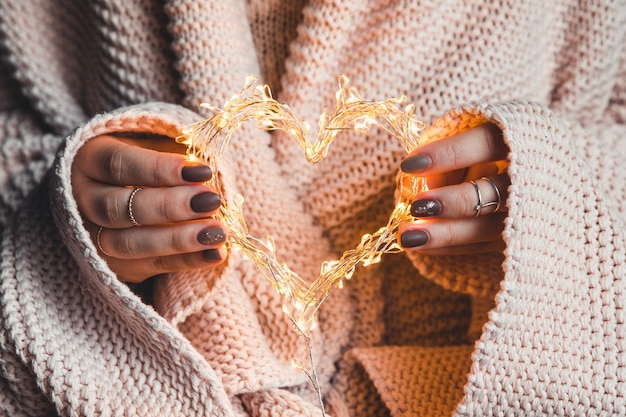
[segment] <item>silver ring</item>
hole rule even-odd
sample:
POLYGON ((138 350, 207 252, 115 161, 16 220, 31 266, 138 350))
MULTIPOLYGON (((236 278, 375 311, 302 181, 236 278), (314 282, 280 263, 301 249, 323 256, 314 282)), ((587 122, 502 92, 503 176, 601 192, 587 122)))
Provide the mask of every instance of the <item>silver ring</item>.
POLYGON ((501 195, 500 191, 495 183, 492 178, 484 177, 480 179, 487 181, 492 187, 493 188, 496 195, 496 201, 491 202, 483 205, 482 207, 484 208, 490 206, 494 206, 495 204, 495 209, 491 212, 494 213, 498 212, 501 206, 502 201, 501 199, 501 195))
POLYGON ((128 202, 127 211, 128 217, 133 226, 140 227, 143 225, 139 223, 134 216, 132 204, 136 194, 141 190, 144 188, 140 187, 137 187, 135 188, 134 188, 130 195, 128 202))
POLYGON ((481 213, 484 208, 495 206, 495 208, 491 213, 496 213, 500 209, 502 201, 501 200, 501 194, 497 186, 491 178, 483 177, 479 180, 483 180, 489 183, 493 188, 496 195, 496 200, 491 202, 483 203, 482 193, 476 181, 468 181, 474 188, 476 192, 478 201, 475 207, 475 212, 474 217, 478 217, 481 213))
POLYGON ((97 233, 96 240, 97 246, 100 251, 101 252, 105 255, 111 257, 111 255, 102 247, 101 242, 101 234, 104 228, 101 225, 97 233))

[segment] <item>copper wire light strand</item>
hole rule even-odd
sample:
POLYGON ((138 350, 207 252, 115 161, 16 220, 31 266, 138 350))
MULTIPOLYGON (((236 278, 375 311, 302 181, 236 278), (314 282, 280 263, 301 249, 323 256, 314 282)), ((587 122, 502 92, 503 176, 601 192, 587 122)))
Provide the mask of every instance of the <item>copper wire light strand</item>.
POLYGON ((219 174, 221 160, 235 131, 243 122, 256 121, 258 128, 265 130, 282 130, 292 136, 303 150, 306 161, 315 164, 325 158, 332 142, 339 133, 345 130, 367 132, 371 125, 377 126, 399 141, 408 154, 420 144, 420 133, 425 125, 415 117, 415 105, 400 106, 407 99, 403 96, 379 101, 364 101, 355 89, 349 86, 349 78, 340 74, 335 109, 331 114, 323 112, 319 120, 319 129, 313 141, 308 139, 310 127, 306 122, 299 120, 288 106, 275 101, 268 86, 255 86, 256 78, 249 77, 241 91, 226 101, 222 110, 207 104, 202 105, 214 112, 213 116, 186 129, 178 141, 188 146, 187 154, 205 161, 215 173, 209 182, 221 195, 223 203, 215 216, 229 231, 229 243, 233 249, 240 249, 245 257, 253 262, 284 299, 283 310, 294 325, 295 330, 307 339, 311 371, 306 370, 300 361, 294 360, 294 366, 304 371, 312 382, 318 395, 323 416, 324 409, 312 351, 311 332, 316 326, 315 315, 334 287, 343 287, 344 281, 350 279, 359 263, 365 266, 380 262, 382 254, 403 251, 397 243, 397 236, 400 224, 414 220, 410 213, 410 197, 427 187, 423 179, 403 174, 398 175, 398 200, 386 224, 373 233, 364 235, 356 248, 345 251, 339 259, 323 262, 318 278, 310 282, 301 277, 277 259, 273 238, 269 236, 263 239, 250 235, 242 211, 243 197, 237 194, 230 200, 226 198, 219 174))

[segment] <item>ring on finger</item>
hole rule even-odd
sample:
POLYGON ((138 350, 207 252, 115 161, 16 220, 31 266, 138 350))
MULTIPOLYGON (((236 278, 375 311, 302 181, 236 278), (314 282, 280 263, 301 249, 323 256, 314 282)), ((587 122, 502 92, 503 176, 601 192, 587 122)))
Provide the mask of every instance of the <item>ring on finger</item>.
POLYGON ((137 227, 141 227, 143 225, 142 224, 138 222, 134 215, 133 210, 133 201, 137 193, 143 189, 142 187, 135 187, 131 193, 128 201, 127 210, 128 217, 132 225, 137 227))
POLYGON ((474 217, 478 217, 481 213, 484 208, 495 206, 494 210, 490 213, 495 213, 499 211, 502 202, 500 190, 498 188, 493 179, 487 177, 483 177, 479 179, 489 183, 493 189, 495 193, 496 197, 496 201, 487 202, 483 202, 483 198, 482 193, 476 181, 468 181, 474 188, 476 192, 478 201, 475 207, 474 217))
POLYGON ((98 230, 96 238, 96 242, 97 246, 101 253, 102 253, 107 256, 111 257, 112 255, 107 252, 102 246, 101 241, 101 235, 104 228, 101 225, 100 228, 98 230))

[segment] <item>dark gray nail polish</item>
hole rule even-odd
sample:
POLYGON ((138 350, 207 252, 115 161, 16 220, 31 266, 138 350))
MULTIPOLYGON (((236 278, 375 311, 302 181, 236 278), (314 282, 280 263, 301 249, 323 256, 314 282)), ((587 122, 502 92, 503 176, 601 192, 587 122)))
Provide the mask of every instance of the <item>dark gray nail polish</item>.
POLYGON ((199 213, 204 212, 208 212, 213 211, 219 208, 221 204, 221 200, 218 194, 211 192, 205 192, 196 195, 191 199, 190 204, 193 211, 199 213))
POLYGON ((405 248, 413 248, 421 246, 428 242, 429 237, 427 233, 423 231, 419 230, 408 230, 402 233, 400 240, 401 240, 401 246, 405 248))
POLYGON ((431 158, 429 156, 425 155, 418 154, 418 155, 411 156, 405 159, 401 162, 401 170, 406 173, 416 173, 425 170, 431 166, 432 162, 431 158))
POLYGON ((200 231, 197 236, 198 243, 209 245, 214 245, 222 243, 226 241, 227 235, 225 231, 221 228, 216 226, 214 227, 208 227, 200 231))
POLYGON ((209 250, 204 250, 202 254, 205 261, 212 262, 221 261, 222 257, 220 251, 217 249, 211 249, 209 250))
POLYGON ((208 181, 212 176, 212 171, 208 166, 204 165, 193 165, 189 166, 182 167, 182 176, 185 181, 194 182, 201 182, 208 181))
POLYGON ((413 202, 410 209, 412 216, 417 217, 425 217, 434 216, 438 215, 441 211, 441 204, 438 200, 424 199, 420 199, 413 202))

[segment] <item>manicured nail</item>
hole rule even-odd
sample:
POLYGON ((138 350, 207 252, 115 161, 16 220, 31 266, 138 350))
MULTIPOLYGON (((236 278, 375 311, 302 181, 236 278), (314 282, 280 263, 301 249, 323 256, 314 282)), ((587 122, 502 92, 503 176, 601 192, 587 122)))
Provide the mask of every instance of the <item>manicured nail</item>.
POLYGON ((401 170, 406 173, 415 173, 420 172, 430 167, 432 163, 430 156, 419 154, 417 155, 411 156, 405 159, 401 163, 401 170))
POLYGON ((438 215, 441 211, 441 204, 438 200, 424 199, 416 200, 411 204, 410 211, 413 217, 425 217, 434 216, 438 215))
POLYGON ((221 200, 218 194, 211 192, 204 192, 194 196, 191 200, 190 204, 193 211, 199 213, 204 212, 208 212, 213 211, 219 208, 221 204, 221 200))
POLYGON ((200 231, 197 236, 197 239, 199 243, 207 245, 214 245, 225 242, 227 237, 226 232, 220 227, 214 226, 216 227, 208 227, 200 231))
POLYGON ((194 182, 201 182, 208 181, 212 176, 212 171, 208 166, 204 165, 190 165, 182 168, 182 176, 185 181, 194 182))
POLYGON ((401 234, 401 246, 405 248, 413 248, 421 246, 428 242, 429 237, 427 233, 423 231, 419 230, 408 230, 401 234))
POLYGON ((212 249, 208 250, 204 250, 202 254, 205 261, 212 262, 221 261, 222 259, 221 253, 220 253, 219 249, 212 249))

